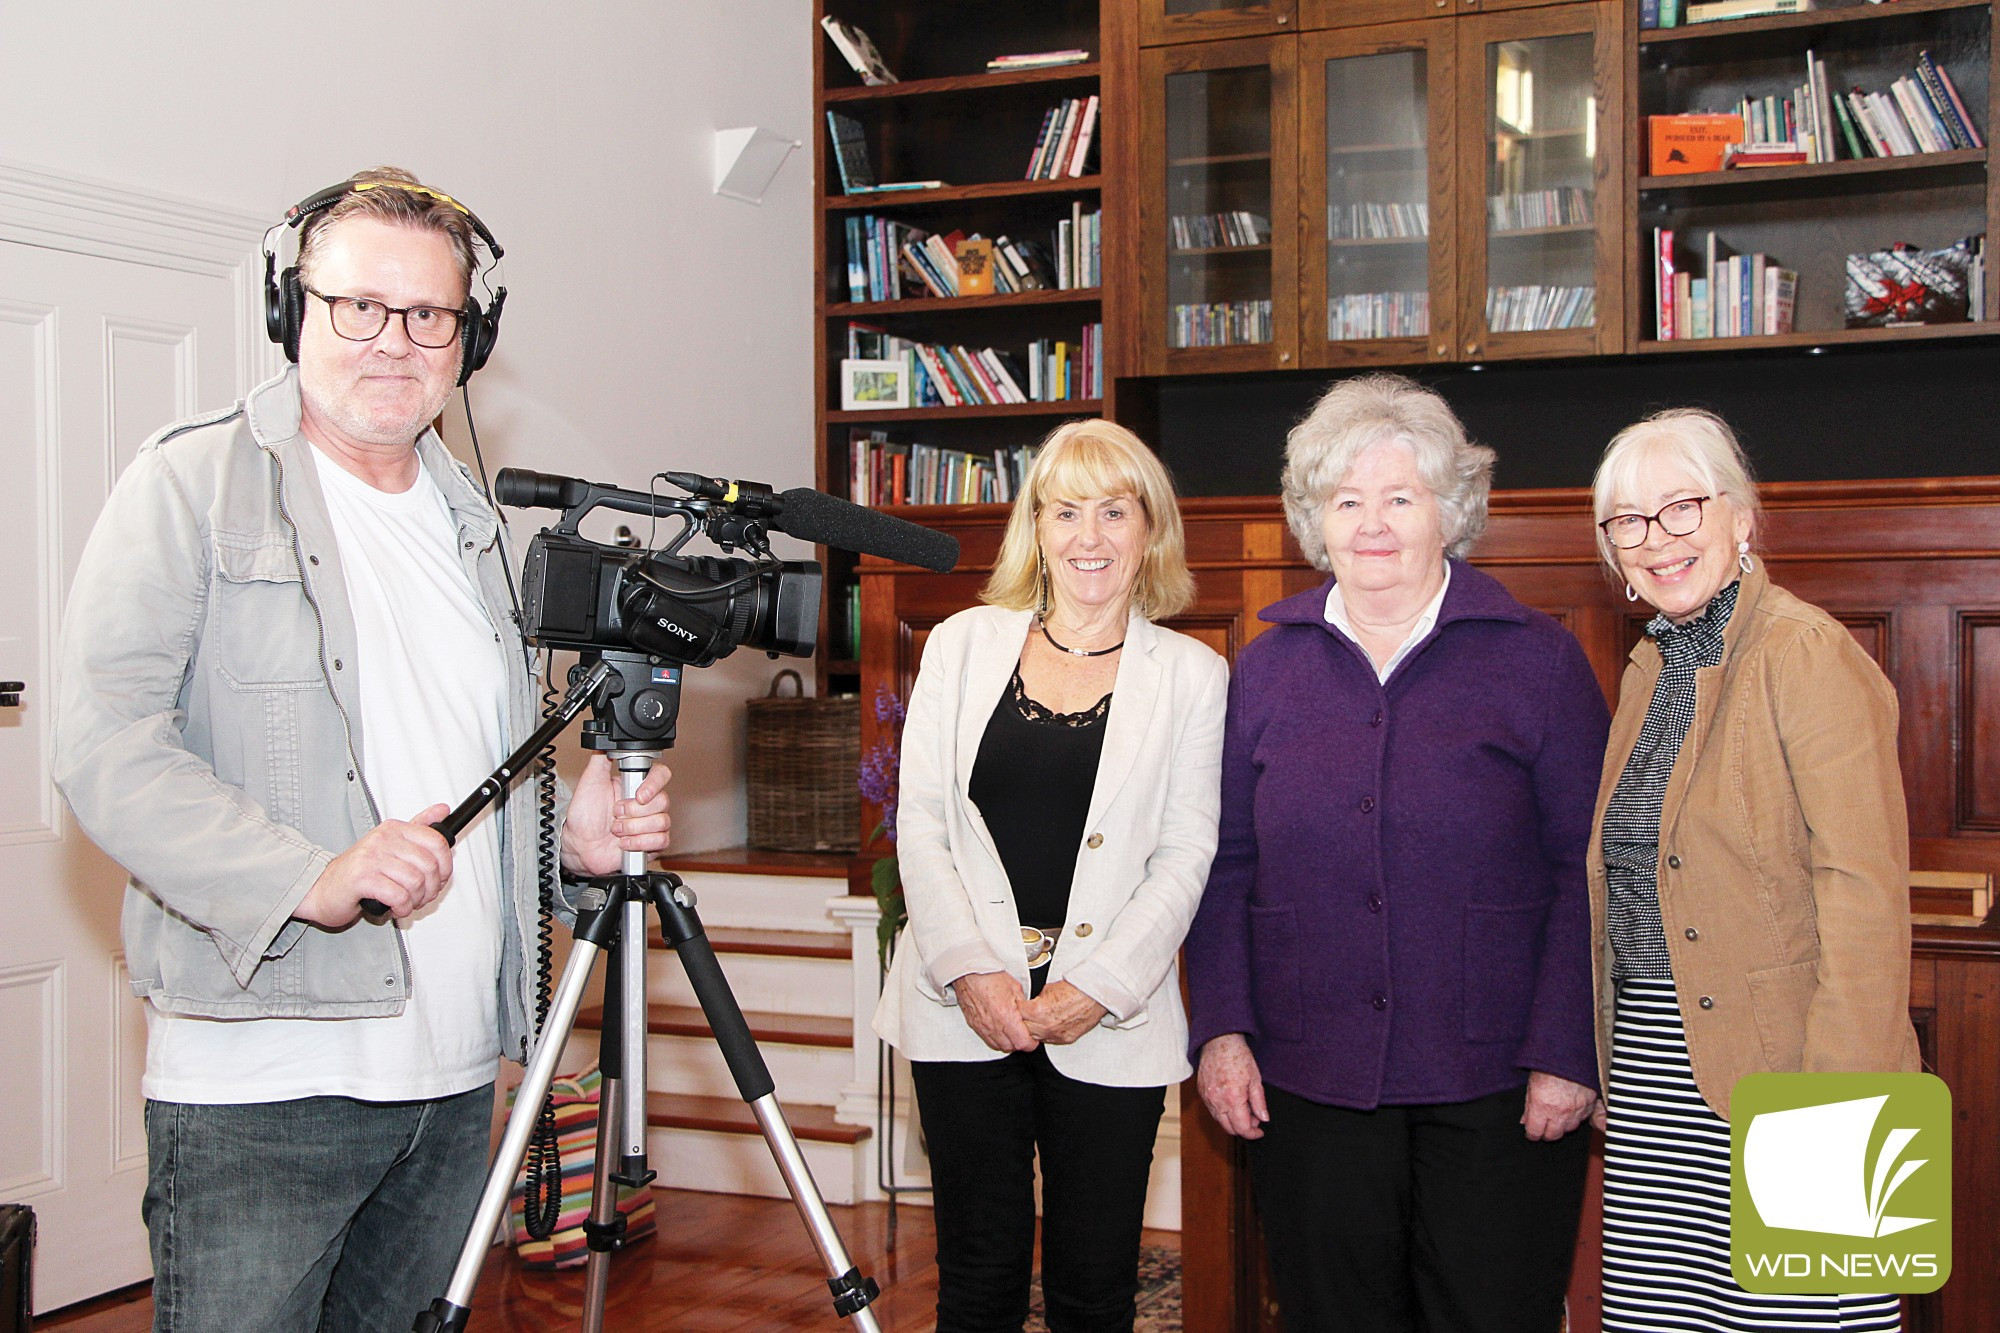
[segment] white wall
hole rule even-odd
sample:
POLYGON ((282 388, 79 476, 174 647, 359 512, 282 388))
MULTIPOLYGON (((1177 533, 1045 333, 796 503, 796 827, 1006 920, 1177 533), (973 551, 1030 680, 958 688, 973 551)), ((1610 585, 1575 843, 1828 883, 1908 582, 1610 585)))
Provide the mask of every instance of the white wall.
MULTIPOLYGON (((559 7, 520 0, 347 0, 323 6, 225 0, 177 4, 67 0, 0 8, 0 154, 16 161, 277 217, 289 203, 362 167, 393 162, 469 203, 503 243, 509 295, 498 352, 471 387, 489 467, 520 465, 644 489, 651 472, 670 468, 798 485, 812 483, 811 156, 803 149, 786 161, 760 207, 712 194, 711 132, 756 124, 810 144, 813 22, 807 0, 575 0, 559 7)), ((672 754, 677 845, 689 850, 742 841, 742 699, 761 692, 777 664, 745 654, 688 677, 679 747, 672 754)), ((452 405, 452 443, 463 455, 462 418, 452 405)))

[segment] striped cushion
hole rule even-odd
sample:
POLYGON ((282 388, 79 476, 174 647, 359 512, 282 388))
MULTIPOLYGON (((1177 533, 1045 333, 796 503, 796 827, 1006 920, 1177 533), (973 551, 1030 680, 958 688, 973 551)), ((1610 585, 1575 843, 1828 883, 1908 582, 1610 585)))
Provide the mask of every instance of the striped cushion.
MULTIPOLYGON (((588 1216, 592 1200, 602 1075, 594 1064, 582 1074, 556 1077, 551 1084, 562 1168, 562 1203, 556 1227, 547 1239, 537 1240, 528 1235, 524 1215, 525 1178, 516 1180, 509 1202, 509 1235, 524 1267, 536 1270, 575 1267, 585 1263, 589 1253, 582 1225, 588 1216)), ((619 1187, 617 1207, 628 1223, 625 1238, 627 1245, 656 1232, 655 1207, 651 1188, 619 1187)), ((510 1110, 516 1094, 509 1092, 510 1110)))

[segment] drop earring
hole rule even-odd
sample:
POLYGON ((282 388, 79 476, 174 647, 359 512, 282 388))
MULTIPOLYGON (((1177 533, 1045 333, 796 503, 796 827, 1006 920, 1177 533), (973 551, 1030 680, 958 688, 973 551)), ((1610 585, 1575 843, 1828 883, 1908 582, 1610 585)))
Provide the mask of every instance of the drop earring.
POLYGON ((1625 595, 1628 602, 1635 602, 1639 599, 1635 588, 1628 581, 1625 586, 1625 595))
POLYGON ((1746 574, 1753 571, 1754 565, 1752 558, 1749 553, 1750 545, 1746 539, 1738 543, 1738 561, 1739 569, 1746 574))
POLYGON ((1038 551, 1037 556, 1037 617, 1046 623, 1049 606, 1049 586, 1046 565, 1043 555, 1038 551))

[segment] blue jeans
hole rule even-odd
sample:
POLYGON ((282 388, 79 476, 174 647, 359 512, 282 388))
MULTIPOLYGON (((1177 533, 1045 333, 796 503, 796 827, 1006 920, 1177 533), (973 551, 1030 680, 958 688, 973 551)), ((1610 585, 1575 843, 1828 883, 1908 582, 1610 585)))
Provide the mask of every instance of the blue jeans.
POLYGON ((492 1084, 438 1100, 378 1103, 328 1096, 259 1104, 203 1105, 148 1101, 146 1108, 150 1169, 143 1205, 154 1267, 154 1333, 404 1333, 445 1287, 466 1236, 487 1169, 492 1084))

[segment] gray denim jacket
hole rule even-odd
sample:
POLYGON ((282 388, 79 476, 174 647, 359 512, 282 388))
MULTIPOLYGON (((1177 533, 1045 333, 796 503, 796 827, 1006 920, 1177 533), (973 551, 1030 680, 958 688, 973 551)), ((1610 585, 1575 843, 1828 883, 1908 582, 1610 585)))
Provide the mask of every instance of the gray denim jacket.
MULTIPOLYGON (((164 1012, 217 1017, 361 1017, 399 1014, 411 991, 410 963, 397 927, 363 920, 337 931, 290 918, 325 866, 380 821, 360 758, 356 634, 337 549, 301 420, 297 371, 289 368, 233 408, 169 426, 147 441, 115 485, 83 553, 63 624, 55 731, 56 778, 84 830, 130 873, 122 918, 133 990, 164 1012)), ((502 643, 509 681, 511 735, 524 738, 536 725, 533 681, 510 616, 497 520, 464 469, 426 429, 417 449, 453 511, 466 568, 502 643)), ((503 936, 499 1002, 501 1050, 517 1060, 527 1053, 537 865, 534 783, 522 781, 496 816, 502 818, 503 936)), ((436 662, 436 689, 453 689, 453 663, 436 662)))

